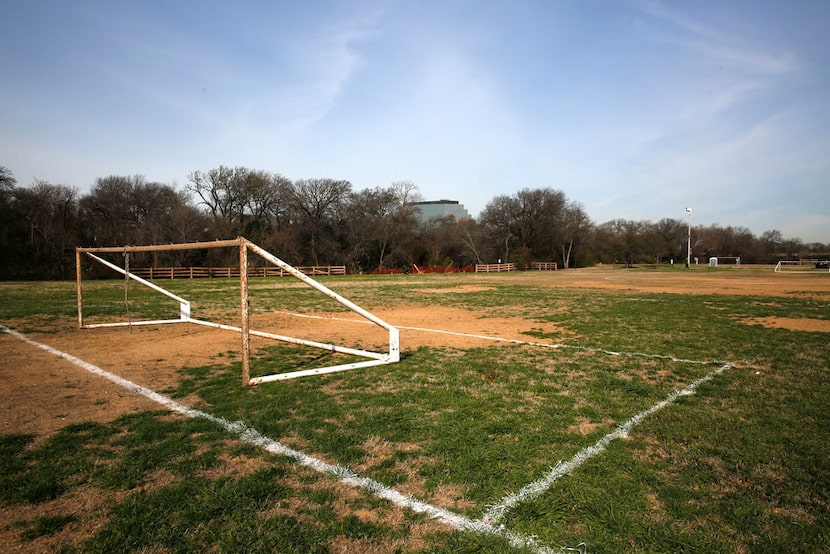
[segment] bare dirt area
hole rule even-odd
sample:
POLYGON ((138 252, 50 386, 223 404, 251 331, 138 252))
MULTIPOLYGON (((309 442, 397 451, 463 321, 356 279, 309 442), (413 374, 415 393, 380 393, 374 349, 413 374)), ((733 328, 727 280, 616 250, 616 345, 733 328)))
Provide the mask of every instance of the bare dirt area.
POLYGON ((687 270, 681 268, 671 271, 631 270, 610 266, 597 267, 550 272, 525 272, 520 278, 545 286, 584 288, 597 288, 609 290, 688 294, 717 294, 746 296, 811 297, 830 299, 830 273, 823 271, 797 273, 791 272, 775 273, 772 267, 761 269, 748 267, 744 269, 726 269, 714 271, 698 268, 687 270))
MULTIPOLYGON (((5 386, 0 389, 1 411, 0 432, 48 433, 69 423, 89 420, 104 421, 135 409, 158 408, 152 402, 52 354, 27 344, 9 334, 0 334, 3 356, 0 373, 5 386)), ((185 368, 213 364, 219 356, 235 357, 240 349, 240 338, 238 333, 191 324, 178 324, 78 330, 73 321, 67 320, 62 324, 51 324, 49 332, 26 334, 32 339, 85 361, 149 389, 160 391, 176 386, 179 381, 178 369, 185 368)), ((395 325, 402 326, 401 341, 403 350, 423 346, 464 347, 493 344, 487 337, 526 341, 529 323, 521 319, 483 317, 484 314, 460 309, 411 306, 378 312, 378 316, 395 325)), ((308 317, 271 313, 252 316, 252 328, 279 334, 350 346, 357 343, 366 348, 383 348, 388 341, 386 333, 358 316, 344 314, 312 314, 308 317)), ((253 338, 253 347, 274 344, 269 339, 253 338)), ((548 332, 562 331, 551 325, 535 324, 548 332)))
MULTIPOLYGON (((158 404, 85 369, 68 360, 29 344, 10 334, 0 333, 0 378, 4 384, 0 389, 0 434, 20 433, 36 435, 35 444, 39 444, 69 424, 87 422, 105 423, 125 414, 162 408, 158 404)), ((79 330, 71 319, 46 324, 43 332, 29 332, 27 337, 149 389, 162 392, 178 384, 180 368, 202 366, 235 357, 241 345, 238 333, 191 324, 179 324, 79 330)), ((79 546, 101 527, 105 503, 113 501, 112 493, 88 487, 82 487, 55 501, 32 505, 0 509, 0 551, 50 551, 59 543, 79 546), (69 513, 79 520, 55 536, 23 543, 15 523, 69 513)), ((498 318, 482 318, 480 314, 458 309, 437 309, 412 306, 387 311, 377 314, 393 324, 414 327, 401 330, 402 348, 409 349, 421 346, 468 347, 472 344, 491 345, 495 342, 470 335, 522 339, 521 331, 527 329, 527 322, 498 318), (447 333, 433 333, 427 329, 444 329, 447 333)), ((368 348, 383 348, 388 341, 385 331, 368 324, 364 319, 342 314, 311 314, 309 318, 276 313, 252 315, 252 328, 274 333, 351 346, 355 344, 368 348)), ((362 519, 394 526, 408 525, 407 540, 381 545, 348 541, 331 545, 333 551, 354 551, 381 552, 425 548, 425 535, 439 531, 443 527, 435 522, 407 524, 401 508, 391 507, 381 515, 365 511, 354 515, 362 519)), ((336 498, 345 498, 358 493, 341 484, 328 484, 338 489, 336 498)), ((231 459, 227 471, 239 476, 248 469, 231 459)), ((31 322, 6 322, 10 328, 32 328, 31 322)), ((254 348, 274 343, 266 339, 254 338, 251 343, 254 348)), ((183 398, 176 401, 199 408, 198 398, 183 398)))
POLYGON ((0 389, 0 434, 25 433, 45 437, 68 424, 88 421, 106 422, 121 414, 139 410, 156 409, 157 405, 149 400, 77 367, 68 361, 59 358, 52 354, 31 346, 10 335, 3 333, 0 337, 0 348, 3 353, 0 375, 3 385, 0 389))
MULTIPOLYGON (((4 385, 0 390, 0 431, 45 435, 71 422, 108 420, 130 411, 157 407, 145 398, 121 388, 70 363, 5 334, 0 334, 2 357, 0 372, 4 385)), ((177 385, 179 368, 208 365, 219 356, 236 356, 241 344, 237 333, 190 324, 78 330, 73 320, 50 321, 42 333, 28 333, 29 337, 157 392, 177 385)), ((830 275, 824 272, 797 274, 735 270, 717 271, 631 271, 606 267, 549 272, 527 272, 511 277, 515 283, 555 288, 594 288, 625 291, 830 298, 830 275)), ((486 337, 510 340, 529 340, 525 333, 531 326, 553 336, 570 337, 569 331, 550 325, 517 318, 490 317, 485 313, 456 308, 403 305, 376 312, 379 317, 401 328, 401 347, 403 351, 421 346, 464 347, 495 344, 486 337)), ((387 341, 385 332, 353 314, 319 313, 304 317, 278 313, 253 313, 251 319, 252 328, 297 337, 365 348, 383 348, 387 341)), ((828 320, 765 318, 744 323, 808 331, 830 332, 828 320)), ((488 290, 504 282, 486 275, 470 275, 471 283, 459 286, 424 289, 427 294, 461 294, 488 290)), ((30 321, 5 322, 10 328, 39 327, 30 321)), ((268 339, 254 339, 253 347, 268 345, 268 339)))
MULTIPOLYGON (((8 334, 0 332, 0 434, 27 433, 42 441, 72 422, 108 422, 124 414, 161 408, 150 400, 8 334)), ((241 344, 237 333, 190 324, 78 330, 74 321, 68 318, 40 326, 30 321, 3 321, 11 329, 41 328, 43 332, 29 332, 27 336, 152 390, 163 391, 178 384, 180 368, 202 366, 237 356, 241 344)), ((561 289, 601 289, 650 293, 715 294, 830 299, 830 275, 824 273, 796 274, 736 270, 718 271, 630 271, 605 267, 551 272, 525 273, 511 277, 513 283, 561 289)), ((551 323, 530 322, 521 318, 490 317, 485 313, 456 308, 402 305, 376 312, 379 317, 401 328, 401 346, 403 351, 421 346, 465 348, 498 344, 486 337, 510 340, 530 340, 526 333, 531 327, 564 340, 573 336, 551 323)), ((382 348, 387 342, 385 333, 352 314, 319 313, 301 317, 278 313, 253 313, 251 328, 327 342, 367 348, 382 348)), ((21 543, 13 522, 45 515, 57 509, 47 504, 39 511, 30 507, 18 513, 10 509, 0 510, 0 551, 32 550, 33 543, 21 543)), ((425 294, 460 294, 485 291, 505 283, 498 277, 470 275, 468 284, 424 289, 425 294)), ((765 318, 742 322, 796 330, 830 332, 828 320, 765 318)), ((75 511, 100 511, 100 501, 83 497, 83 490, 74 499, 75 511)), ((88 514, 76 540, 77 545, 97 527, 88 514)), ((335 546, 344 551, 358 549, 361 545, 346 543, 335 546)), ((199 408, 197 398, 184 398, 179 401, 199 408)), ((254 348, 269 344, 265 339, 254 339, 254 348)), ((422 538, 416 536, 410 546, 423 545, 422 538)), ((394 512, 392 517, 402 520, 401 514, 394 512)), ((48 541, 36 543, 48 549, 48 541)))
POLYGON ((830 333, 830 321, 807 318, 791 318, 769 317, 754 318, 743 320, 743 323, 751 325, 759 324, 769 328, 785 329, 798 331, 819 332, 830 333))

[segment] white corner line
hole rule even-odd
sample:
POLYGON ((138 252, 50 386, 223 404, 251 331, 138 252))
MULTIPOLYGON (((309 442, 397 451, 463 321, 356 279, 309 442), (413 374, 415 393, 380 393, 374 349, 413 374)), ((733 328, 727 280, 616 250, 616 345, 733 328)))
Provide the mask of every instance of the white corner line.
POLYGON ((171 411, 193 418, 203 418, 215 423, 240 439, 274 454, 287 457, 322 474, 333 475, 349 486, 363 489, 400 507, 423 514, 442 522, 459 531, 469 531, 501 537, 515 548, 527 548, 539 554, 551 554, 569 552, 573 550, 569 548, 554 549, 537 544, 535 536, 517 534, 508 530, 502 525, 495 525, 472 519, 403 494, 375 480, 360 476, 348 467, 331 464, 303 453, 265 436, 241 421, 231 422, 223 418, 189 407, 74 356, 34 340, 19 332, 0 324, 0 331, 9 334, 30 345, 36 347, 65 360, 91 373, 104 378, 130 391, 141 395, 160 404, 171 411))
POLYGON ((699 386, 734 366, 733 362, 724 364, 680 390, 669 394, 666 398, 647 409, 637 414, 621 425, 614 431, 604 436, 593 445, 580 450, 573 458, 566 462, 559 462, 554 466, 540 479, 527 485, 517 492, 506 495, 498 503, 490 505, 482 519, 485 523, 494 524, 501 520, 508 511, 520 503, 538 498, 552 486, 559 479, 568 475, 585 462, 603 452, 613 440, 629 437, 630 430, 639 424, 647 417, 675 402, 680 397, 694 394, 699 386))

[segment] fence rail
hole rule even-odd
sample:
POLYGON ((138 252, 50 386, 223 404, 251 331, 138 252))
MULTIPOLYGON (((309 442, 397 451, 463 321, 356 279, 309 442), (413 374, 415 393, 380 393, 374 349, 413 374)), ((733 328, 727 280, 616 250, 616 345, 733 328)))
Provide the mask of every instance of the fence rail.
POLYGON ((475 264, 475 273, 486 272, 501 272, 516 271, 516 264, 511 262, 512 263, 490 264, 475 264))
MULTIPOLYGON (((184 279, 207 278, 237 278, 241 275, 238 267, 149 267, 145 268, 131 268, 130 272, 140 277, 148 279, 184 279)), ((297 266, 298 270, 307 275, 317 276, 346 275, 346 266, 297 266)), ((247 271, 248 277, 278 277, 290 275, 287 271, 275 266, 268 266, 264 267, 250 267, 247 271)))
POLYGON ((551 271, 558 271, 558 266, 556 262, 531 262, 527 264, 526 269, 530 270, 551 271))

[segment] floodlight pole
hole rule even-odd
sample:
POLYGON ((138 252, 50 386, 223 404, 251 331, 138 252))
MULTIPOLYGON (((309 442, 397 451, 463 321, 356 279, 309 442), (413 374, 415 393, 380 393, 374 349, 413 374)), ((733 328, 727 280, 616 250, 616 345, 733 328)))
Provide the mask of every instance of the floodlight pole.
POLYGON ((690 268, 691 256, 691 216, 692 210, 686 206, 685 210, 687 214, 688 218, 688 223, 687 246, 687 253, 686 268, 690 268))

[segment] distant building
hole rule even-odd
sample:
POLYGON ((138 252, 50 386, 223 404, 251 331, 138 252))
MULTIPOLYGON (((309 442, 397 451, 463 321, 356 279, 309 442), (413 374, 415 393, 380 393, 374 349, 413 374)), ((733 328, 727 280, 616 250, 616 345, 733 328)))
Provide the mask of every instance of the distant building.
POLYGON ((444 199, 436 201, 430 201, 414 202, 410 204, 415 215, 421 223, 426 223, 432 220, 445 218, 449 216, 453 216, 457 222, 473 219, 464 206, 457 201, 444 199))

